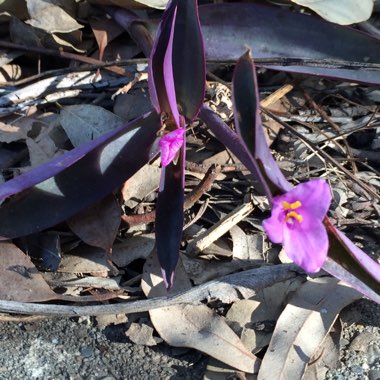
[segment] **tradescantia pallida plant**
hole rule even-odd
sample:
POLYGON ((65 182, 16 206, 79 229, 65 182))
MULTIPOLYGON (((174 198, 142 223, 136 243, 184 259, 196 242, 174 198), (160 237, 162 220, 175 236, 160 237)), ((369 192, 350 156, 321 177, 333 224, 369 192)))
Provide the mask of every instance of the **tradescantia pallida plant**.
POLYGON ((175 267, 178 261, 180 241, 182 236, 183 218, 185 143, 186 125, 197 116, 203 101, 205 89, 205 62, 203 45, 197 9, 197 0, 187 1, 173 0, 169 2, 160 24, 150 58, 149 75, 149 87, 152 104, 161 118, 160 144, 162 171, 156 211, 156 242, 157 252, 162 271, 164 281, 167 288, 172 286, 175 267))
POLYGON ((205 86, 205 56, 196 0, 171 0, 163 14, 151 52, 149 64, 149 90, 154 110, 130 123, 25 174, 15 178, 0 186, 0 198, 7 200, 0 208, 0 219, 7 222, 0 226, 0 235, 4 240, 38 232, 68 218, 99 200, 119 186, 145 164, 157 155, 161 155, 162 171, 156 210, 156 247, 166 288, 172 287, 174 273, 178 258, 183 222, 184 165, 185 159, 186 127, 198 115, 222 143, 226 145, 254 175, 259 190, 267 196, 272 209, 270 217, 264 221, 264 228, 272 242, 283 244, 286 254, 307 272, 315 272, 322 268, 352 286, 371 299, 380 302, 380 267, 330 223, 326 215, 331 201, 329 186, 324 180, 316 179, 293 187, 283 175, 272 156, 265 140, 259 112, 257 80, 252 60, 248 53, 239 59, 233 76, 233 104, 237 133, 233 132, 213 111, 203 105, 205 86))
MULTIPOLYGON (((265 140, 259 110, 259 102, 257 80, 254 66, 249 51, 238 60, 234 73, 232 89, 236 129, 248 156, 261 175, 259 179, 264 179, 267 195, 272 207, 271 216, 263 222, 263 227, 272 242, 283 244, 285 252, 292 260, 307 272, 314 273, 323 269, 339 279, 349 284, 362 293, 376 302, 380 302, 380 265, 373 260, 348 239, 344 234, 331 224, 327 216, 331 200, 330 190, 326 181, 321 179, 316 179, 300 184, 293 188, 283 175, 270 153, 269 148, 265 140)), ((214 123, 209 114, 211 110, 206 110, 204 115, 210 126, 214 123)), ((225 130, 225 126, 221 122, 217 123, 220 130, 225 130)))

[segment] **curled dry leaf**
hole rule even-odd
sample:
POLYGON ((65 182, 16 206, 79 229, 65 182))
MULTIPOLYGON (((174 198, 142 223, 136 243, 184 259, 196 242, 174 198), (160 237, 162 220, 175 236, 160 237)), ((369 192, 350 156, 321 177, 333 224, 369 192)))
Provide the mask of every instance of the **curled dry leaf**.
MULTIPOLYGON (((246 349, 239 338, 227 324, 223 318, 217 315, 205 305, 196 305, 184 304, 156 309, 149 312, 153 324, 160 336, 170 345, 180 347, 191 347, 203 352, 233 367, 245 372, 250 373, 256 372, 258 368, 258 359, 246 349)), ((151 255, 148 259, 144 267, 143 281, 142 285, 144 293, 149 297, 160 296, 175 293, 189 289, 191 285, 181 264, 177 265, 176 275, 173 288, 167 293, 160 272, 160 267, 156 255, 151 255)))
POLYGON ((357 299, 361 298, 361 294, 355 290, 339 282, 333 278, 321 278, 310 280, 301 287, 292 298, 279 318, 266 354, 262 362, 258 376, 258 380, 271 380, 275 379, 290 380, 302 378, 305 370, 311 358, 323 341, 334 323, 341 309, 357 299))
POLYGON ((328 21, 342 25, 347 25, 362 22, 368 20, 372 13, 374 2, 373 0, 344 0, 344 7, 342 2, 334 0, 322 0, 317 1, 313 0, 290 0, 293 2, 300 5, 305 6, 311 9, 328 21))

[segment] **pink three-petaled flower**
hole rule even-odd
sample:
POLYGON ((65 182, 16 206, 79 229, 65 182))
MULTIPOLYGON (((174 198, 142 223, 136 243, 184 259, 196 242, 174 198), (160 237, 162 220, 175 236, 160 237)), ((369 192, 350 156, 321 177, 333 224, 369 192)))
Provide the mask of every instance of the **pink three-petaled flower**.
POLYGON ((165 167, 172 162, 175 158, 181 147, 183 146, 186 129, 181 127, 172 131, 165 135, 160 139, 159 144, 161 152, 161 162, 163 167, 165 167))
POLYGON ((286 254, 292 261, 301 267, 306 271, 311 273, 319 271, 326 259, 329 245, 327 231, 323 223, 331 202, 331 196, 328 184, 324 180, 316 179, 298 185, 287 193, 273 198, 273 205, 271 217, 263 221, 263 226, 271 241, 275 243, 282 243, 286 254))

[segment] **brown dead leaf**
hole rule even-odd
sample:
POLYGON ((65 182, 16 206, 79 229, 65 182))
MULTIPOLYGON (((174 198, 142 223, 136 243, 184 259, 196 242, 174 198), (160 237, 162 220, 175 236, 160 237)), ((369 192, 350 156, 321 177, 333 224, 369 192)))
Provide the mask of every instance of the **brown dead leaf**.
POLYGON ((128 207, 132 208, 136 206, 145 197, 152 192, 158 188, 161 170, 158 166, 146 164, 139 170, 129 179, 124 184, 123 188, 121 190, 124 202, 128 207))
POLYGON ((53 292, 31 261, 30 258, 12 243, 8 242, 0 242, 0 275, 2 286, 0 286, 0 299, 3 300, 23 302, 42 302, 50 300, 61 299, 60 295, 53 292))
MULTIPOLYGON (((250 373, 257 371, 259 360, 246 349, 238 337, 226 323, 224 319, 216 314, 205 305, 178 305, 152 310, 149 313, 153 324, 159 334, 168 344, 178 347, 190 347, 203 352, 233 367, 245 372, 250 373)), ((176 276, 173 288, 167 293, 161 277, 157 255, 155 254, 148 258, 144 268, 142 287, 144 292, 148 297, 174 294, 187 289, 191 286, 184 270, 181 264, 177 265, 176 276)))
POLYGON ((115 196, 111 194, 98 203, 70 218, 67 222, 72 231, 86 243, 93 246, 101 248, 108 252, 111 248, 118 232, 121 219, 121 212, 120 207, 115 196))
POLYGON ((100 19, 102 20, 95 19, 90 20, 90 24, 98 46, 99 50, 99 60, 103 59, 104 52, 109 42, 124 32, 124 29, 122 28, 115 22, 111 19, 100 19))
POLYGON ((341 309, 362 296, 357 291, 339 282, 335 279, 326 277, 311 280, 300 287, 279 318, 266 354, 262 362, 258 376, 258 380, 270 380, 277 379, 290 380, 302 378, 307 365, 314 354, 330 330, 341 309))

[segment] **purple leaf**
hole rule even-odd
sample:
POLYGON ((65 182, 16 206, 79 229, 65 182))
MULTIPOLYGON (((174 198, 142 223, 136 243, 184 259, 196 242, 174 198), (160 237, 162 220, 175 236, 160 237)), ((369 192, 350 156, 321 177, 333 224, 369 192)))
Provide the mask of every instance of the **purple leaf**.
MULTIPOLYGON (((170 38, 175 19, 176 8, 175 1, 171 0, 168 4, 167 8, 163 15, 159 26, 154 44, 151 52, 149 68, 149 78, 148 76, 149 89, 151 100, 154 107, 158 113, 166 112, 169 116, 172 112, 169 102, 164 73, 164 63, 166 54, 168 49, 172 50, 172 47, 168 46, 171 41, 170 38)), ((172 73, 169 77, 173 78, 172 73)))
POLYGON ((205 72, 204 51, 196 4, 196 0, 181 1, 171 0, 168 5, 161 21, 151 55, 149 75, 149 85, 152 102, 158 113, 164 112, 173 117, 179 127, 177 103, 179 105, 181 114, 191 121, 196 116, 203 102, 205 87, 205 72))
MULTIPOLYGON (((261 173, 267 184, 274 194, 289 191, 292 187, 282 173, 274 159, 267 145, 261 120, 260 113, 258 90, 257 80, 254 66, 248 51, 238 61, 235 68, 233 76, 232 88, 233 102, 236 128, 238 133, 246 147, 247 150, 257 162, 261 170, 261 173)), ((269 199, 272 197, 270 193, 269 199)))
POLYGON ((67 166, 62 166, 57 169, 57 159, 55 165, 46 164, 10 181, 0 185, 0 192, 2 188, 9 189, 9 182, 17 180, 18 189, 23 191, 0 206, 0 236, 4 239, 8 239, 28 235, 45 229, 65 220, 99 200, 114 190, 158 153, 158 144, 154 144, 160 125, 160 117, 153 112, 132 122, 93 141, 84 147, 79 147, 66 154, 63 163, 67 166), (75 156, 75 160, 70 159, 75 156))
POLYGON ((182 233, 183 225, 184 179, 184 165, 185 141, 179 153, 179 158, 176 164, 172 162, 166 167, 162 169, 161 182, 157 201, 156 216, 156 240, 157 252, 163 275, 166 288, 169 289, 173 286, 174 271, 178 261, 180 244, 182 233))
POLYGON ((173 46, 173 62, 174 78, 177 101, 181 109, 181 113, 189 120, 193 120, 197 115, 203 103, 205 91, 205 54, 203 42, 203 38, 200 26, 197 3, 197 0, 188 0, 184 1, 177 1, 177 16, 175 22, 175 30, 173 46))
POLYGON ((261 193, 265 193, 271 200, 271 192, 264 178, 261 173, 259 166, 256 160, 250 155, 240 137, 234 132, 231 129, 228 125, 224 123, 217 113, 215 113, 212 109, 205 105, 201 109, 199 116, 200 118, 214 134, 218 140, 228 148, 245 166, 253 174, 256 181, 254 181, 254 185, 261 193))
MULTIPOLYGON (((256 59, 265 58, 277 58, 282 57, 289 58, 334 59, 355 62, 365 62, 380 63, 380 40, 348 27, 341 26, 327 22, 317 17, 300 14, 284 8, 247 3, 231 4, 224 3, 199 7, 200 17, 205 44, 207 60, 235 62, 247 49, 251 49, 256 59)), ((305 73, 373 84, 380 84, 380 71, 338 69, 322 67, 290 66, 271 66, 270 68, 287 71, 305 73)))

